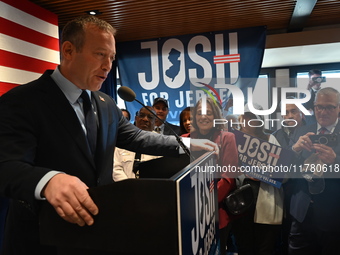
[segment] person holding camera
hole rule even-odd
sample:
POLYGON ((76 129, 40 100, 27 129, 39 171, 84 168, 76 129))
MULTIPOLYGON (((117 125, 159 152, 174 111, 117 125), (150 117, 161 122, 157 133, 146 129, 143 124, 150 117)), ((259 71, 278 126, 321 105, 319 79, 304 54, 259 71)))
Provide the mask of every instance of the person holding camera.
POLYGON ((340 111, 340 92, 333 88, 328 87, 318 90, 314 104, 314 110, 317 123, 310 125, 301 127, 294 132, 292 150, 297 154, 296 169, 296 177, 294 180, 294 189, 290 205, 290 213, 293 218, 290 232, 289 243, 289 255, 302 254, 340 254, 340 247, 338 244, 340 240, 340 179, 338 179, 340 163, 340 142, 333 139, 340 136, 340 124, 338 119, 338 115, 340 111), (312 135, 318 135, 323 136, 322 141, 330 137, 329 142, 333 143, 322 142, 322 144, 315 143, 322 140, 316 138, 312 139, 312 135))
POLYGON ((308 72, 309 80, 307 87, 307 91, 308 89, 310 91, 311 97, 309 101, 303 104, 304 106, 311 114, 310 116, 306 116, 306 120, 307 124, 311 124, 316 122, 314 111, 314 103, 316 95, 321 88, 321 83, 325 81, 325 77, 322 77, 322 71, 318 69, 313 69, 308 72))

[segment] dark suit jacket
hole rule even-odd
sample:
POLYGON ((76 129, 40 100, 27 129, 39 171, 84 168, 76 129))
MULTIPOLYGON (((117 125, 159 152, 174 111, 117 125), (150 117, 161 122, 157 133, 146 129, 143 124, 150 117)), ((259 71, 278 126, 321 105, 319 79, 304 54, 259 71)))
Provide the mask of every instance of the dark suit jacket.
POLYGON ((290 139, 288 135, 283 129, 282 127, 281 129, 279 129, 273 133, 273 134, 278 141, 280 143, 281 147, 288 149, 289 148, 290 140, 290 139))
MULTIPOLYGON (((167 137, 140 130, 126 120, 112 98, 101 92, 93 92, 99 122, 97 148, 95 159, 91 157, 85 136, 75 112, 62 92, 50 76, 53 71, 46 71, 39 79, 28 84, 11 90, 0 98, 0 194, 12 198, 13 202, 9 211, 9 218, 8 231, 14 239, 13 243, 18 249, 22 246, 23 251, 11 254, 31 254, 23 250, 29 249, 29 242, 37 241, 37 230, 31 228, 37 228, 38 224, 37 217, 40 202, 34 198, 34 192, 38 183, 45 174, 52 170, 61 171, 79 177, 86 185, 90 187, 112 183, 113 152, 116 145, 125 149, 148 154, 178 156, 178 145, 174 137, 167 137)), ((33 254, 39 253, 32 247, 33 254)))
MULTIPOLYGON (((340 232, 340 188, 340 172, 338 173, 339 177, 335 178, 331 176, 330 167, 328 167, 327 171, 324 175, 325 179, 325 188, 322 193, 315 195, 310 194, 307 181, 303 178, 300 173, 297 173, 299 178, 294 178, 295 185, 291 203, 290 214, 296 219, 301 222, 303 222, 308 211, 308 210, 312 210, 312 216, 315 223, 320 230, 327 231, 333 231, 340 232)), ((299 137, 309 132, 317 133, 317 124, 302 127, 296 130, 294 134, 293 141, 296 142, 299 137)), ((304 160, 308 158, 313 153, 303 150, 297 160, 297 165, 303 165, 304 160)), ((333 168, 336 166, 340 167, 340 143, 333 149, 337 156, 333 168)), ((333 133, 338 135, 340 138, 340 121, 336 127, 333 133)))
MULTIPOLYGON (((176 125, 174 125, 168 122, 166 122, 175 132, 176 134, 180 135, 180 127, 176 125)), ((164 128, 164 130, 163 134, 166 135, 174 135, 173 133, 167 125, 165 125, 164 128)))
POLYGON ((314 111, 314 103, 316 95, 316 94, 313 89, 309 89, 311 96, 310 100, 302 105, 308 110, 309 109, 313 109, 314 111))
MULTIPOLYGON (((316 95, 316 94, 313 89, 308 90, 310 91, 311 97, 309 101, 303 104, 303 105, 307 110, 312 109, 314 112, 314 103, 316 95)), ((307 115, 305 116, 306 124, 308 125, 315 124, 316 122, 315 113, 312 114, 314 115, 307 115)), ((303 98, 304 96, 306 94, 303 94, 303 98)))

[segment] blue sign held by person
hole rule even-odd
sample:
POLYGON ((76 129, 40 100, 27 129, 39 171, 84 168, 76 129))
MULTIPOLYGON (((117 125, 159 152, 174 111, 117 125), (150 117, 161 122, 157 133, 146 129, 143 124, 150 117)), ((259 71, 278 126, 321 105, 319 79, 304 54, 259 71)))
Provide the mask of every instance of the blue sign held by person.
POLYGON ((282 181, 285 178, 294 170, 291 163, 294 158, 294 155, 292 151, 288 150, 264 140, 252 136, 232 128, 231 132, 233 132, 235 136, 240 160, 241 163, 240 172, 244 174, 279 188, 281 187, 282 181))

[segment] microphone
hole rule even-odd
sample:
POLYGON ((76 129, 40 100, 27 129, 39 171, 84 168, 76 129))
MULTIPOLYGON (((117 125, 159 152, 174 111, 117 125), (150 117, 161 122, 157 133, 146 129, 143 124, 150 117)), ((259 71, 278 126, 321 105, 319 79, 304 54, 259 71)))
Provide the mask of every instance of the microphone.
POLYGON ((121 98, 125 101, 131 102, 135 100, 141 104, 142 104, 144 108, 145 106, 143 104, 136 99, 136 95, 134 91, 131 89, 125 86, 121 86, 118 90, 118 94, 120 97, 121 98))
POLYGON ((174 135, 175 136, 178 143, 184 151, 189 157, 193 162, 194 158, 191 155, 189 150, 184 144, 180 137, 178 135, 171 127, 168 123, 161 119, 152 111, 148 108, 141 102, 137 99, 136 100, 136 95, 134 91, 131 89, 125 86, 121 86, 118 90, 118 95, 125 101, 131 102, 135 101, 139 103, 153 115, 162 123, 168 127, 174 135))

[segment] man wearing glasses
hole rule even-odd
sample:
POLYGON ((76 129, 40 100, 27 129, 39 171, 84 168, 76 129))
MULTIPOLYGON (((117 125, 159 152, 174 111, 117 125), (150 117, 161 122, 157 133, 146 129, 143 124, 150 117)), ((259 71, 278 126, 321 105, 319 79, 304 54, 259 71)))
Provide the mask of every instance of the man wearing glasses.
MULTIPOLYGON (((159 156, 155 156, 137 153, 120 148, 116 148, 114 154, 113 181, 119 181, 130 178, 138 178, 138 168, 139 162, 149 160, 160 157, 159 156)), ((139 128, 146 131, 153 131, 155 124, 155 116, 149 111, 155 112, 153 108, 148 106, 142 108, 136 113, 135 120, 135 125, 139 128)))
POLYGON ((317 123, 302 127, 296 130, 293 139, 295 142, 292 147, 297 156, 297 167, 296 169, 297 179, 291 180, 295 182, 295 189, 291 200, 291 204, 290 212, 293 217, 290 235, 289 246, 289 254, 340 254, 340 201, 340 145, 339 141, 340 133, 340 125, 338 117, 340 110, 340 93, 335 89, 328 87, 318 90, 314 104, 314 110, 317 123), (323 135, 332 134, 336 135, 338 140, 334 145, 312 143, 310 135, 323 135))

